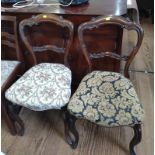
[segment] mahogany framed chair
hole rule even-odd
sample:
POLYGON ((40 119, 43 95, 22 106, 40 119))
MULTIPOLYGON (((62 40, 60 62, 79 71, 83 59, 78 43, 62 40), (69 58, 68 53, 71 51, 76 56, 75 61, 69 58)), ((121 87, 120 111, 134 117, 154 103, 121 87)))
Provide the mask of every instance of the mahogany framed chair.
POLYGON ((50 14, 42 14, 26 19, 20 22, 19 27, 20 35, 23 45, 26 49, 24 52, 24 58, 26 65, 29 69, 5 92, 5 97, 11 102, 15 105, 19 105, 35 111, 42 111, 54 109, 61 109, 65 110, 71 94, 71 71, 69 68, 68 58, 69 52, 73 37, 73 24, 69 21, 62 18, 56 15, 50 14))
MULTIPOLYGON (((88 22, 84 23, 79 26, 78 33, 80 45, 85 59, 88 64, 88 73, 82 80, 79 85, 79 86, 71 98, 67 108, 68 108, 69 113, 73 115, 72 117, 81 118, 88 120, 96 124, 106 127, 113 127, 128 126, 133 128, 135 134, 133 138, 130 143, 129 149, 131 155, 135 155, 134 146, 141 141, 141 124, 143 121, 143 117, 144 111, 142 105, 137 96, 136 92, 132 83, 129 79, 129 73, 128 71, 131 63, 138 51, 141 45, 143 38, 143 30, 141 26, 126 19, 122 17, 108 16, 106 17, 98 17, 88 22), (87 31, 90 31, 89 35, 93 38, 97 37, 98 33, 96 36, 92 35, 94 30, 98 30, 100 28, 106 29, 107 26, 113 26, 111 30, 112 32, 114 29, 114 27, 121 29, 134 30, 137 34, 137 42, 128 56, 123 56, 119 51, 115 51, 117 40, 117 37, 112 37, 112 38, 103 32, 103 45, 102 49, 97 51, 89 51, 84 37, 88 34, 87 31), (102 65, 98 65, 95 69, 93 63, 99 60, 100 64, 101 63, 108 58, 113 59, 119 61, 125 61, 124 75, 116 72, 106 71, 102 71, 102 65), (107 49, 104 43, 108 39, 116 40, 116 42, 112 45, 115 49, 107 49)), ((75 119, 69 118, 73 120, 71 122, 75 129, 75 119)), ((74 138, 78 137, 72 131, 74 138)), ((76 138, 76 147, 79 140, 76 138)), ((69 130, 71 126, 72 125, 68 126, 69 130)))
POLYGON ((22 132, 23 124, 21 120, 16 118, 13 114, 13 110, 14 112, 15 113, 19 113, 20 108, 17 106, 12 109, 10 103, 8 103, 4 96, 5 91, 14 83, 22 72, 23 67, 22 64, 22 57, 21 53, 19 49, 18 43, 17 28, 16 17, 12 16, 3 16, 5 15, 1 16, 1 22, 2 26, 1 33, 2 56, 1 65, 1 106, 2 116, 7 124, 9 129, 10 129, 12 135, 16 135, 17 134, 22 135, 22 132), (13 55, 14 56, 14 60, 6 60, 7 56, 6 56, 8 53, 13 55), (7 25, 9 25, 7 24, 12 25, 12 29, 8 29, 7 25), (8 49, 4 51, 3 52, 3 48, 8 49), (11 53, 8 52, 11 51, 11 53))

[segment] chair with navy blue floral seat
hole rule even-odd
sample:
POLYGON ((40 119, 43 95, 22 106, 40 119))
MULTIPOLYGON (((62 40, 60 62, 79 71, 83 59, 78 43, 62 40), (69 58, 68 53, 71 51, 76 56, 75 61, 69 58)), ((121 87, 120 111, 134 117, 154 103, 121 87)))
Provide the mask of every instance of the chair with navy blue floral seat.
MULTIPOLYGON (((79 85, 79 86, 73 95, 68 105, 68 110, 71 114, 77 118, 81 118, 86 119, 92 122, 102 126, 108 127, 129 126, 134 129, 135 135, 130 143, 130 154, 135 155, 134 146, 141 141, 141 124, 143 121, 144 110, 132 83, 129 79, 129 75, 128 70, 131 63, 138 51, 141 45, 143 37, 143 30, 140 25, 129 21, 122 17, 99 17, 94 20, 81 24, 78 30, 79 39, 82 50, 89 67, 88 69, 88 73, 82 80, 79 85), (98 29, 101 25, 102 28, 113 25, 121 29, 134 30, 137 32, 137 42, 135 46, 128 56, 123 56, 118 54, 117 51, 110 51, 106 50, 100 51, 95 52, 89 51, 84 40, 84 32, 88 30, 91 31, 98 29), (116 72, 106 71, 101 71, 100 68, 94 70, 93 65, 93 61, 97 59, 103 60, 108 57, 121 61, 121 60, 126 62, 125 64, 124 75, 116 72)), ((102 37, 105 39, 109 39, 109 36, 102 37)))
POLYGON ((28 63, 33 65, 5 92, 5 97, 11 102, 15 105, 19 105, 35 111, 41 111, 53 109, 61 109, 66 106, 69 100, 71 93, 71 70, 69 69, 68 58, 69 50, 72 42, 73 34, 73 24, 69 21, 65 20, 58 16, 50 14, 41 14, 25 20, 21 21, 19 26, 20 34, 22 40, 27 50, 24 52, 24 56, 25 60, 29 60, 28 63), (57 27, 58 31, 53 30, 53 26, 57 27), (58 58, 61 62, 54 62, 58 58), (48 28, 45 26, 48 25, 48 28))

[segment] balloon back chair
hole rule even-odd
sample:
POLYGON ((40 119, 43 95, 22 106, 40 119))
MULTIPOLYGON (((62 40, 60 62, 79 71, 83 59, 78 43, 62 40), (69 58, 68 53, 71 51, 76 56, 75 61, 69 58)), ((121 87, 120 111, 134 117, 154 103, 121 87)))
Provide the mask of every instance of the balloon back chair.
POLYGON ((17 126, 22 125, 22 124, 21 120, 16 121, 15 117, 13 116, 11 111, 19 112, 19 108, 15 107, 14 109, 10 109, 10 105, 7 101, 4 96, 5 91, 15 82, 20 74, 22 74, 22 56, 18 45, 17 26, 16 17, 12 16, 2 15, 1 18, 1 26, 2 24, 1 33, 1 47, 2 52, 1 69, 1 106, 2 116, 7 124, 7 125, 10 130, 12 135, 14 135, 18 134, 18 130, 17 126), (13 56, 13 60, 8 60, 9 55, 11 55, 13 56), (10 28, 7 28, 11 26, 11 30, 10 28), (4 49, 5 47, 5 51, 4 49))
POLYGON ((41 111, 53 109, 63 109, 68 102, 71 94, 71 73, 67 59, 68 59, 69 50, 72 42, 73 34, 73 24, 69 21, 65 20, 61 17, 55 15, 49 14, 40 14, 31 18, 21 21, 19 25, 20 36, 26 49, 24 52, 24 58, 26 65, 30 68, 5 92, 5 96, 13 105, 18 105, 36 111, 41 111))
MULTIPOLYGON (((143 113, 144 113, 142 105, 137 96, 136 92, 132 83, 129 79, 129 73, 128 71, 131 63, 138 51, 141 45, 143 37, 143 30, 140 25, 129 21, 122 17, 108 16, 110 17, 99 17, 88 22, 81 24, 78 30, 78 34, 81 48, 85 58, 88 64, 88 73, 82 80, 79 85, 79 86, 73 95, 68 105, 68 110, 71 114, 77 118, 82 118, 90 121, 99 125, 107 127, 111 127, 130 126, 134 131, 135 134, 129 145, 131 155, 135 155, 134 146, 141 141, 141 124, 143 120, 143 113), (92 51, 89 51, 87 46, 84 40, 85 35, 84 35, 87 30, 92 31, 97 29, 101 27, 105 28, 112 25, 121 29, 133 30, 137 32, 137 42, 128 56, 123 56, 118 54, 118 51, 112 51, 107 49, 103 47, 102 50, 96 52, 92 51), (121 61, 125 61, 124 75, 116 72, 106 71, 101 71, 100 68, 94 70, 93 66, 93 62, 99 59, 104 61, 108 57, 121 61)), ((107 35, 103 36, 104 40, 109 38, 107 35)), ((95 39, 97 39, 97 36, 91 36, 95 39)), ((73 122, 77 119, 72 119, 73 122)), ((76 142, 79 140, 77 138, 76 142)))

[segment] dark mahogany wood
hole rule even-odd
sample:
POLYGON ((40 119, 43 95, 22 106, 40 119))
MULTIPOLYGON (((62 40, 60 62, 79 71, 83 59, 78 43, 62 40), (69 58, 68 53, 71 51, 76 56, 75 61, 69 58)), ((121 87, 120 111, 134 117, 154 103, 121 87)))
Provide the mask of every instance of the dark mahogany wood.
POLYGON ((20 32, 20 36, 28 52, 24 53, 24 55, 28 55, 29 59, 32 61, 33 65, 35 65, 41 62, 48 62, 52 62, 57 60, 69 67, 68 58, 69 52, 73 38, 73 25, 70 21, 66 20, 65 20, 61 17, 51 14, 39 14, 41 15, 34 16, 31 18, 26 19, 20 22, 19 29, 20 32), (38 58, 38 56, 43 53, 44 53, 44 57, 42 57, 41 61, 38 58), (47 41, 46 37, 47 38, 49 39, 47 41))
MULTIPOLYGON (((1 28, 1 47, 2 45, 1 50, 4 51, 3 50, 5 51, 7 56, 11 55, 10 59, 11 58, 12 59, 21 61, 22 59, 22 55, 20 51, 18 39, 17 26, 17 20, 16 16, 7 16, 2 15, 1 18, 2 23, 0 24, 2 25, 1 28), (9 29, 7 28, 12 27, 9 29)), ((4 53, 3 51, 2 53, 2 59, 5 59, 4 53)), ((7 60, 7 57, 6 58, 7 60)))
MULTIPOLYGON (((125 18, 116 16, 103 16, 84 23, 79 26, 78 31, 79 42, 85 59, 88 64, 88 68, 87 71, 88 73, 94 70, 103 70, 104 72, 103 62, 107 59, 105 58, 109 57, 118 61, 126 61, 125 65, 124 74, 129 79, 129 75, 128 70, 130 66, 130 65, 138 51, 141 45, 143 38, 144 33, 142 27, 139 25, 130 21, 125 18), (114 32, 114 28, 118 27, 123 30, 124 29, 137 31, 137 41, 135 45, 129 54, 129 56, 122 56, 121 52, 116 50, 119 43, 118 41, 117 43, 117 37, 113 36, 110 35, 112 34, 107 34, 103 29, 107 29, 107 27, 114 27, 110 30, 114 32), (94 49, 93 50, 94 47, 90 48, 91 45, 89 41, 87 35, 91 35, 90 37, 94 38, 94 42, 97 41, 95 40, 103 34, 102 41, 100 37, 101 46, 99 47, 100 44, 97 42, 98 46, 94 49), (113 43, 114 48, 108 47, 105 45, 109 42, 106 41, 110 39, 113 43), (96 60, 100 59, 99 63, 94 65, 93 61, 97 61, 96 60), (103 31, 99 31, 100 27, 103 31), (93 32, 93 31, 95 30, 95 36, 93 32), (88 31, 92 31, 90 32, 88 34, 88 31)), ((137 124, 133 126, 133 127, 135 135, 134 136, 130 143, 130 147, 129 145, 131 155, 136 155, 134 150, 134 146, 138 144, 141 140, 141 124, 137 124)), ((78 142, 79 138, 78 136, 76 140, 75 138, 75 142, 78 142)), ((72 120, 75 125, 75 121, 73 118, 72 120)), ((68 124, 69 127, 72 124, 68 124)), ((111 65, 115 65, 114 63, 111 65)), ((75 134, 74 137, 76 138, 75 134)))
POLYGON ((2 100, 4 99, 1 99, 1 113, 3 118, 4 116, 5 121, 7 124, 8 128, 9 128, 12 135, 16 135, 17 133, 16 128, 12 119, 9 117, 6 105, 2 100))
MULTIPOLYGON (((78 6, 64 7, 56 6, 26 7, 27 8, 8 10, 9 9, 2 10, 2 14, 10 15, 15 16, 17 17, 17 21, 18 23, 24 19, 29 18, 33 15, 36 15, 42 13, 51 13, 59 15, 64 17, 64 19, 69 20, 74 24, 74 31, 73 42, 70 49, 69 55, 69 59, 68 59, 70 67, 72 71, 72 81, 73 79, 72 88, 74 91, 85 74, 86 74, 87 64, 85 61, 84 57, 81 53, 81 49, 79 45, 78 38, 77 30, 80 24, 84 22, 86 22, 97 16, 104 15, 125 15, 127 11, 127 5, 126 0, 94 0, 89 0, 91 1, 87 4, 82 5, 78 6)), ((122 32, 119 28, 115 28, 112 32, 110 27, 109 26, 105 32, 113 37, 117 37, 117 42, 119 42, 119 46, 117 46, 117 50, 121 52, 122 32)), ((105 70, 109 70, 118 71, 120 64, 112 59, 109 62, 109 60, 104 62, 104 68, 105 70)), ((21 41, 19 36, 19 44, 22 51, 23 52, 27 51, 26 50, 26 49, 21 41)), ((8 55, 4 52, 2 55, 9 58, 14 56, 13 53, 8 55)), ((113 47, 113 43, 110 41, 107 42, 107 47, 113 47)), ((29 63, 28 68, 31 63, 29 58, 26 57, 25 60, 29 63)), ((37 54, 42 56, 38 56, 38 59, 42 59, 45 55, 37 54)), ((39 33, 40 32, 36 32, 36 37, 37 39, 39 37, 39 33), (37 33, 38 33, 38 37, 37 37, 37 33)), ((96 46, 96 42, 91 46, 96 46)), ((49 38, 45 38, 46 41, 49 38)))
POLYGON ((22 76, 23 68, 22 63, 19 63, 15 68, 3 85, 2 84, 1 91, 1 99, 2 115, 6 121, 6 123, 7 123, 10 130, 13 135, 17 134, 21 136, 23 135, 24 131, 24 126, 22 121, 19 117, 18 115, 21 108, 20 106, 15 106, 6 99, 4 93, 5 95, 5 91, 18 79, 21 74, 22 76), (18 112, 17 110, 18 108, 18 112))
MULTIPOLYGON (((1 37, 2 51, 5 49, 7 48, 7 51, 4 52, 8 52, 8 56, 9 55, 11 51, 14 55, 14 59, 21 61, 22 60, 22 56, 19 49, 17 35, 17 26, 16 17, 10 16, 3 16, 2 14, 1 19, 2 28, 1 31, 1 37), (12 30, 10 31, 3 26, 7 23, 11 26, 12 26, 12 30)), ((18 127, 17 129, 16 124, 19 124, 20 127, 20 123, 18 123, 18 120, 14 119, 14 115, 11 115, 12 108, 13 110, 13 105, 9 105, 7 101, 4 96, 5 91, 11 86, 13 82, 15 82, 18 77, 17 75, 19 75, 22 73, 22 69, 23 69, 22 63, 21 63, 16 66, 16 67, 6 80, 1 87, 1 103, 2 113, 1 113, 5 120, 10 130, 12 135, 16 135, 17 134, 21 135, 20 131, 25 129, 21 127, 19 128, 22 130, 18 130, 18 127)), ((21 120, 20 122, 22 122, 21 120)))
MULTIPOLYGON (((27 50, 22 54, 24 54, 25 62, 26 63, 31 66, 44 62, 52 62, 61 63, 68 67, 70 67, 68 61, 69 53, 71 45, 73 41, 73 26, 72 22, 69 21, 64 19, 63 18, 53 14, 41 14, 24 20, 20 22, 19 27, 20 36, 22 40, 23 44, 27 50)), ((64 120, 65 128, 65 132, 67 135, 70 131, 74 133, 74 125, 71 121, 72 126, 67 127, 68 125, 68 121, 70 122, 70 119, 68 119, 68 114, 67 116, 64 120)), ((63 106, 62 110, 66 111, 66 107, 64 108, 63 106)), ((18 116, 19 121, 18 122, 22 123, 19 117, 18 116)), ((16 116, 15 119, 17 119, 16 116)), ((22 131, 21 134, 23 134, 22 131)))
MULTIPOLYGON (((138 51, 141 45, 143 38, 144 33, 142 28, 141 26, 126 19, 126 18, 114 16, 105 16, 103 17, 99 17, 88 22, 81 24, 78 30, 79 38, 80 45, 86 61, 87 61, 89 67, 88 68, 88 72, 91 72, 92 70, 96 70, 96 64, 94 68, 93 60, 94 61, 100 59, 100 62, 101 64, 98 64, 97 66, 99 70, 104 70, 102 66, 102 64, 108 56, 109 57, 116 60, 121 61, 121 60, 126 61, 125 65, 124 74, 127 78, 129 78, 129 74, 128 72, 130 65, 138 51), (129 31, 133 30, 136 31, 137 35, 137 40, 136 44, 131 51, 130 51, 128 56, 122 56, 121 52, 119 50, 118 52, 117 43, 118 45, 117 39, 116 37, 112 37, 105 33, 101 34, 103 35, 103 40, 104 41, 100 40, 101 44, 100 49, 98 47, 95 52, 95 50, 89 49, 90 47, 85 40, 85 35, 88 34, 84 32, 88 31, 88 30, 93 32, 94 30, 96 31, 101 28, 103 29, 107 29, 108 26, 113 27, 111 26, 116 26, 123 30, 123 29, 127 29, 129 31), (113 41, 114 45, 114 48, 107 48, 106 44, 103 43, 110 39, 109 38, 113 41)), ((94 40, 95 41, 97 37, 98 36, 94 37, 93 33, 89 33, 90 37, 95 38, 94 40)), ((102 35, 100 34, 98 33, 98 35, 102 35)))
POLYGON ((65 129, 65 134, 67 143, 71 146, 71 148, 75 149, 77 147, 79 139, 79 135, 75 125, 76 119, 77 118, 72 115, 70 115, 68 111, 65 111, 64 123, 65 129))
POLYGON ((22 120, 19 116, 19 111, 16 109, 19 109, 19 106, 15 105, 12 105, 12 103, 8 102, 8 109, 9 113, 8 113, 11 119, 13 120, 15 128, 16 128, 16 131, 19 136, 23 136, 24 135, 25 127, 24 129, 24 124, 22 120))
MULTIPOLYGON (((71 15, 116 15, 118 16, 126 14, 127 3, 126 0, 90 0, 89 3, 77 6, 75 6, 63 7, 58 5, 52 6, 45 5, 43 6, 36 6, 36 4, 35 2, 35 6, 25 7, 26 8, 12 9, 5 9, 5 7, 12 7, 9 5, 2 5, 3 8, 2 9, 3 12, 12 12, 20 14, 21 12, 24 13, 32 13, 30 14, 39 13, 50 13, 66 15, 66 14, 71 15)), ((47 0, 43 3, 50 4, 51 4, 55 2, 53 2, 49 0, 47 0)))
MULTIPOLYGON (((12 121, 12 125, 15 129, 16 133, 17 134, 21 136, 23 136, 24 132, 24 125, 22 120, 20 119, 19 114, 21 107, 16 105, 14 105, 8 101, 5 97, 5 95, 4 95, 6 90, 23 74, 23 64, 21 63, 19 63, 15 68, 8 78, 2 86, 1 88, 2 98, 2 103, 1 107, 2 106, 6 105, 5 106, 8 116, 11 120, 12 121)), ((2 114, 3 116, 3 111, 2 114)))
POLYGON ((142 133, 141 124, 135 124, 137 125, 133 126, 134 134, 134 136, 130 143, 129 147, 130 151, 130 155, 136 155, 135 151, 134 150, 135 144, 136 146, 139 142, 140 143, 142 137, 142 133))

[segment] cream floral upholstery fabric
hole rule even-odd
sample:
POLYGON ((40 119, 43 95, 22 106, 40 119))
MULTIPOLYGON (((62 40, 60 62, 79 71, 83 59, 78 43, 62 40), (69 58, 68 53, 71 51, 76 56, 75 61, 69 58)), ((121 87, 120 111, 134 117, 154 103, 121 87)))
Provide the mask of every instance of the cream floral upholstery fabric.
POLYGON ((72 97, 68 105, 68 110, 69 110, 71 114, 75 115, 77 117, 84 118, 101 125, 109 127, 118 126, 131 125, 141 123, 143 120, 143 109, 141 104, 134 89, 133 85, 129 80, 119 73, 109 72, 93 71, 93 72, 85 76, 81 82, 77 90, 72 97))
POLYGON ((7 60, 1 60, 1 87, 13 71, 15 68, 20 62, 19 61, 15 61, 9 60, 11 61, 7 60))
POLYGON ((61 64, 43 63, 41 63, 31 68, 7 90, 5 94, 6 98, 13 103, 16 104, 23 106, 36 111, 41 111, 49 109, 59 109, 67 104, 69 100, 71 93, 71 72, 68 68, 61 64))

